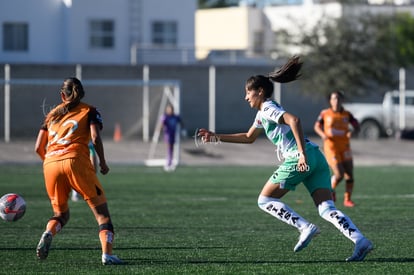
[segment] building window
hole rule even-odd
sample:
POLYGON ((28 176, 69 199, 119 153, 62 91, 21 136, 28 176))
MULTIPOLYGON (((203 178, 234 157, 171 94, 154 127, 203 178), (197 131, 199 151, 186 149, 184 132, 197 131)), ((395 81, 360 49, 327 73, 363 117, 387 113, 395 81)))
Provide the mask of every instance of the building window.
POLYGON ((27 23, 3 23, 3 51, 16 51, 27 52, 29 45, 28 38, 29 32, 29 28, 27 23))
POLYGON ((96 49, 110 49, 114 48, 114 22, 111 20, 92 20, 89 25, 90 31, 90 37, 89 44, 91 48, 96 49))
POLYGON ((176 46, 177 44, 177 22, 167 21, 156 21, 152 23, 152 43, 156 45, 163 46, 176 46))

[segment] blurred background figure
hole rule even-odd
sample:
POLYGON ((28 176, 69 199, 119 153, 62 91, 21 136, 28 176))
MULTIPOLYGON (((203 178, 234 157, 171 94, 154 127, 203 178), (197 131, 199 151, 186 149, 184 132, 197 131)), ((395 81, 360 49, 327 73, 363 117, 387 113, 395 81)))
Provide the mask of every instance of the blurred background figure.
POLYGON ((177 131, 181 125, 182 128, 182 121, 180 116, 174 113, 174 107, 170 103, 166 107, 165 112, 162 118, 162 127, 164 134, 164 141, 167 147, 166 163, 164 167, 164 171, 174 171, 177 165, 173 162, 174 150, 174 146, 176 141, 176 137, 177 131))
POLYGON ((335 190, 341 180, 345 178, 345 182, 344 207, 354 207, 355 203, 351 199, 354 185, 353 166, 353 158, 350 143, 350 139, 352 135, 352 129, 357 132, 359 131, 359 123, 349 111, 345 110, 342 105, 344 98, 344 94, 340 91, 333 91, 328 98, 330 107, 326 109, 322 110, 314 126, 315 132, 322 138, 323 142, 325 156, 332 170, 333 174, 331 178, 332 192, 333 200, 336 201, 336 194, 335 190))

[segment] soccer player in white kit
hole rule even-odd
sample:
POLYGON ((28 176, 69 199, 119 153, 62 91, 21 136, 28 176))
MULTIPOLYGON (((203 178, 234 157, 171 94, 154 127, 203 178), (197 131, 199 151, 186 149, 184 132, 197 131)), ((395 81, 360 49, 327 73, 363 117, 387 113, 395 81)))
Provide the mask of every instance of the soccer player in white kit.
POLYGON ((312 238, 320 232, 319 228, 305 219, 280 199, 290 191, 294 191, 297 185, 303 182, 310 194, 321 217, 335 226, 341 233, 355 244, 354 253, 345 261, 362 261, 373 248, 372 242, 365 237, 346 214, 336 208, 331 195, 330 171, 326 160, 316 144, 305 138, 302 129, 300 119, 294 115, 285 111, 279 104, 271 99, 273 92, 273 82, 285 83, 296 79, 302 64, 296 55, 281 68, 268 76, 258 75, 250 77, 246 82, 245 89, 245 100, 249 103, 250 107, 258 110, 253 124, 246 133, 222 134, 215 133, 205 129, 199 129, 198 136, 205 142, 218 142, 216 141, 235 143, 253 143, 263 131, 271 142, 276 146, 278 154, 284 161, 266 182, 258 198, 258 205, 260 209, 278 219, 296 228, 300 232, 299 240, 294 248, 294 252, 299 252, 309 244, 312 238))

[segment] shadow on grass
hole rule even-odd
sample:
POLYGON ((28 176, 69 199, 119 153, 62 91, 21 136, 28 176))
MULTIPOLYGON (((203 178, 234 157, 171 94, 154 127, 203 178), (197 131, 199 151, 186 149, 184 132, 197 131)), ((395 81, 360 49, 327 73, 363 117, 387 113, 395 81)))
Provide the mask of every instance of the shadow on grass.
MULTIPOLYGON (((234 259, 222 260, 190 260, 192 259, 184 260, 168 260, 144 258, 125 258, 128 265, 134 265, 146 263, 171 264, 294 264, 307 264, 330 263, 346 263, 345 260, 238 260, 234 259)), ((127 251, 134 250, 138 251, 151 250, 218 250, 233 249, 237 247, 219 246, 150 246, 148 247, 117 247, 116 251, 127 251)), ((410 263, 414 262, 414 258, 409 258, 369 258, 360 263, 410 263)), ((100 251, 101 247, 92 247, 88 248, 84 247, 54 247, 50 250, 61 251, 100 251)), ((0 251, 4 252, 9 251, 35 251, 35 247, 4 247, 0 246, 0 251)), ((347 263, 348 264, 354 264, 352 263, 347 263)), ((356 263, 360 262, 353 262, 356 263)))
POLYGON ((414 258, 397 258, 393 259, 391 258, 383 259, 385 258, 377 259, 369 259, 362 262, 357 262, 349 263, 342 260, 278 260, 162 260, 156 259, 134 258, 127 258, 127 260, 129 265, 150 263, 163 265, 168 264, 215 264, 312 264, 335 263, 343 263, 347 264, 364 263, 405 263, 414 262, 414 258))

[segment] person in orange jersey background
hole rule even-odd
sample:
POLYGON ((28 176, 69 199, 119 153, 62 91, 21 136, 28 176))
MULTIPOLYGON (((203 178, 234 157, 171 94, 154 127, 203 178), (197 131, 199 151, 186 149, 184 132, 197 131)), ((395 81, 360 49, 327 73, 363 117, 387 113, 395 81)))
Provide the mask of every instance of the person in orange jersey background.
POLYGON ((352 133, 352 129, 357 132, 359 131, 359 123, 349 111, 345 110, 342 104, 344 99, 344 94, 340 91, 335 91, 329 94, 329 101, 330 107, 326 109, 322 110, 314 126, 315 132, 322 138, 325 156, 333 173, 331 180, 333 201, 336 201, 336 192, 335 190, 340 182, 345 179, 344 207, 354 207, 355 205, 351 198, 354 186, 353 163, 352 151, 351 150, 350 141, 352 133))

